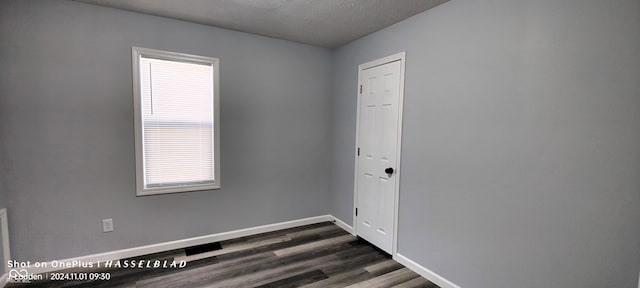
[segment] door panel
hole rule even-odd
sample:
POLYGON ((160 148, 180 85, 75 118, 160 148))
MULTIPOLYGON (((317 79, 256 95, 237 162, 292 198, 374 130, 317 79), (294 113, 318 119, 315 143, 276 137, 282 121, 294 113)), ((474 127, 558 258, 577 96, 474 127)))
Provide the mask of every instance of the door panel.
POLYGON ((356 219, 356 228, 358 235, 387 252, 391 253, 393 240, 395 203, 397 171, 396 162, 398 137, 400 80, 401 61, 396 61, 364 70, 361 73, 362 92, 360 96, 358 139, 360 154, 358 160, 357 183, 357 206, 359 212, 356 219), (385 168, 392 168, 396 171, 390 175, 385 172, 385 168))

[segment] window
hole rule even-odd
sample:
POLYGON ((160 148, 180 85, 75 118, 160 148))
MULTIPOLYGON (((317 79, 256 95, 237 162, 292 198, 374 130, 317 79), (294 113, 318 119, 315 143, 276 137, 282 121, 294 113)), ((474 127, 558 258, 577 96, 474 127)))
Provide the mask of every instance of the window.
POLYGON ((216 189, 220 188, 219 126, 219 72, 218 59, 200 56, 133 47, 132 52, 134 95, 136 166, 137 196, 146 195, 216 189))

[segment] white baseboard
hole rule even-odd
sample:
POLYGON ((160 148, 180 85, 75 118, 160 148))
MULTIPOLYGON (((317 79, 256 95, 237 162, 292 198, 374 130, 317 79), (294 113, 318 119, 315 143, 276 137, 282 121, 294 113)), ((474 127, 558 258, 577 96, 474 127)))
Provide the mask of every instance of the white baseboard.
POLYGON ((331 216, 333 220, 334 223, 338 226, 343 229, 347 232, 355 236, 355 232, 354 228, 341 220, 333 216, 331 216))
MULTIPOLYGON (((319 216, 277 223, 238 230, 185 239, 119 250, 67 259, 57 261, 59 262, 70 262, 77 261, 85 263, 92 262, 92 263, 117 260, 126 258, 135 257, 172 250, 227 240, 242 237, 307 225, 332 221, 336 218, 330 215, 319 216)), ((29 273, 36 274, 52 272, 60 268, 53 268, 51 264, 44 267, 31 267, 27 269, 29 273)))
POLYGON ((399 263, 402 264, 411 270, 417 273, 442 288, 459 288, 461 287, 439 275, 432 271, 424 267, 410 259, 398 253, 397 252, 393 258, 399 263))
POLYGON ((4 273, 4 274, 0 276, 0 288, 1 288, 5 287, 8 283, 8 273, 4 273))

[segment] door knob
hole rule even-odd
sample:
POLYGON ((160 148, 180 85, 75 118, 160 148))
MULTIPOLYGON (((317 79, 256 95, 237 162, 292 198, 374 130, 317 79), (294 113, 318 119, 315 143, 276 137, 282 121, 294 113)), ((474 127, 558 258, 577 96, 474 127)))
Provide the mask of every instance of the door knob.
POLYGON ((394 169, 390 167, 385 169, 385 173, 390 175, 393 174, 394 170, 394 169))

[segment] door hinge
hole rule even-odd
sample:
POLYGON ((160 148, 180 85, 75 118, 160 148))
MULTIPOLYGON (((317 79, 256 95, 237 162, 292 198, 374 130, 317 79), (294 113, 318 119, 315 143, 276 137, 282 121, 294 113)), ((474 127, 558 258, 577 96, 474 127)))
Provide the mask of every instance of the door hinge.
POLYGON ((357 156, 360 156, 360 147, 358 147, 357 150, 357 156))
POLYGON ((358 216, 358 208, 356 208, 355 211, 355 216, 358 216))
POLYGON ((362 94, 363 88, 363 87, 364 86, 360 85, 359 93, 362 94))

